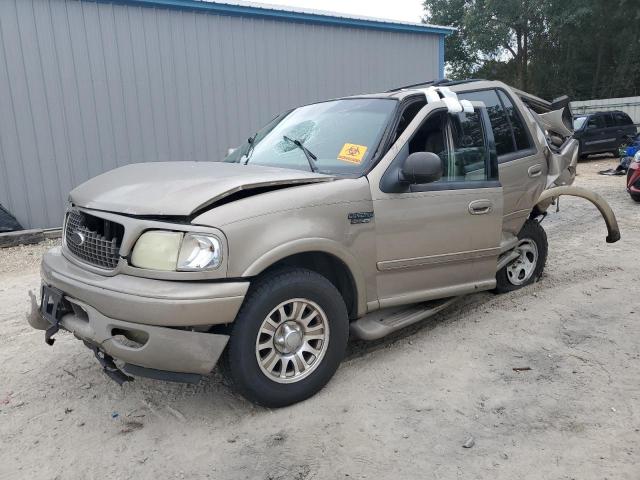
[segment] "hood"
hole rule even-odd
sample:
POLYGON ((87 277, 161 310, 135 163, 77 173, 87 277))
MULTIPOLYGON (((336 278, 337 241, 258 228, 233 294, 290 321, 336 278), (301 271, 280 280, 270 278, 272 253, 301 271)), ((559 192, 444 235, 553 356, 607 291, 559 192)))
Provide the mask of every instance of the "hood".
POLYGON ((333 177, 320 174, 289 169, 231 163, 213 162, 152 162, 127 165, 97 176, 71 191, 69 200, 76 205, 91 209, 135 215, 189 216, 232 194, 239 192, 250 193, 251 189, 260 192, 270 188, 281 188, 285 186, 331 181, 333 177))

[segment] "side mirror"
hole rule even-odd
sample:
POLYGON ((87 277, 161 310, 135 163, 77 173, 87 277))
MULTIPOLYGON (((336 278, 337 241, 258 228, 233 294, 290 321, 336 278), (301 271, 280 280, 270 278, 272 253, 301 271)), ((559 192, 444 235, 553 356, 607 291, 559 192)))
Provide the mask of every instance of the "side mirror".
POLYGON ((400 174, 400 181, 411 184, 423 184, 433 182, 439 180, 442 176, 443 171, 442 166, 442 162, 439 156, 431 152, 414 152, 407 157, 402 167, 400 174))

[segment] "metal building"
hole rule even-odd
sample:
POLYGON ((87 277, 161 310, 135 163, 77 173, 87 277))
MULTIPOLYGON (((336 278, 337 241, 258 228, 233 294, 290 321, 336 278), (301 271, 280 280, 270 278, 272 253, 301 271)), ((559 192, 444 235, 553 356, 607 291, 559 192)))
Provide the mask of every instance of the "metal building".
POLYGON ((303 10, 288 10, 245 3, 219 3, 185 0, 0 0, 0 202, 27 228, 60 227, 67 191, 91 177, 127 163, 176 160, 210 161, 222 158, 229 147, 237 146, 245 137, 278 113, 295 105, 362 92, 380 90, 444 76, 444 37, 452 30, 446 27, 396 22, 303 10))

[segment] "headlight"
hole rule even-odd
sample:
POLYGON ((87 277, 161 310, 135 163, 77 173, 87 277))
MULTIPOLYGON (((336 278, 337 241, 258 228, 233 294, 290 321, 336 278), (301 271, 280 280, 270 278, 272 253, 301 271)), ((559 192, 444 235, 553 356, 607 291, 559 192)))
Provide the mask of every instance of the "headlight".
POLYGON ((131 258, 131 263, 136 267, 156 270, 175 271, 176 269, 179 251, 183 236, 183 233, 166 231, 147 231, 141 235, 134 247, 131 258))
POLYGON ((219 239, 211 235, 195 233, 188 233, 154 230, 143 233, 136 243, 131 256, 131 263, 136 267, 155 270, 172 271, 200 271, 218 268, 222 262, 222 247, 219 239))
POLYGON ((177 270, 184 271, 195 271, 215 269, 220 266, 222 259, 222 250, 220 242, 217 237, 209 235, 193 233, 186 233, 182 242, 177 264, 177 270))

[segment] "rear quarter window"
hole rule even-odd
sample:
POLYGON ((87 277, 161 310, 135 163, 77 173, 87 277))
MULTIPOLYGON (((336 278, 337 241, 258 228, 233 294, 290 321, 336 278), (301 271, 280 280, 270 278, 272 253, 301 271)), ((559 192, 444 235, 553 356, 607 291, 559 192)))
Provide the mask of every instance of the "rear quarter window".
POLYGON ((622 126, 632 125, 633 123, 630 117, 625 113, 619 112, 621 113, 614 113, 614 118, 616 122, 617 125, 622 126))
POLYGON ((514 139, 516 143, 516 150, 523 150, 531 148, 531 144, 528 133, 527 128, 524 123, 512 102, 503 91, 498 91, 498 95, 499 95, 511 124, 513 131, 514 139))

